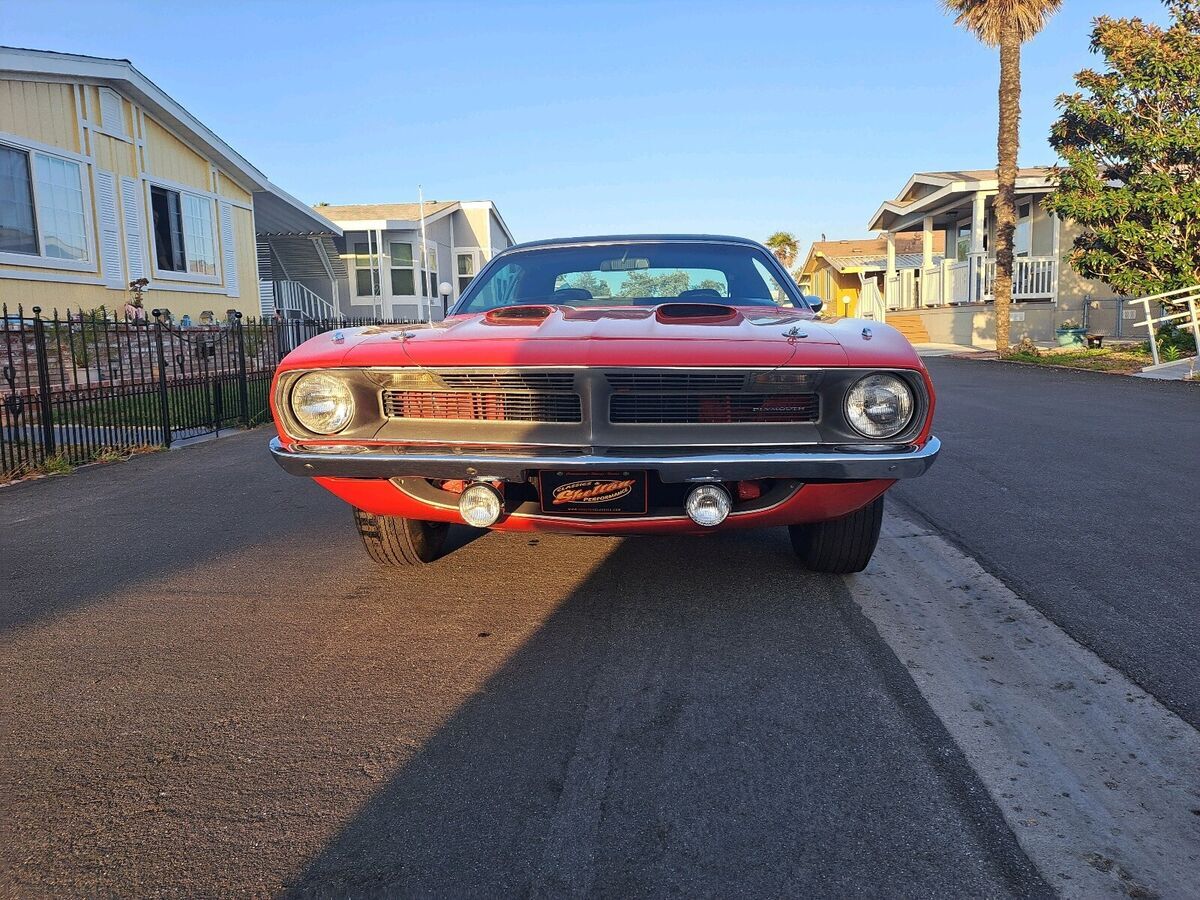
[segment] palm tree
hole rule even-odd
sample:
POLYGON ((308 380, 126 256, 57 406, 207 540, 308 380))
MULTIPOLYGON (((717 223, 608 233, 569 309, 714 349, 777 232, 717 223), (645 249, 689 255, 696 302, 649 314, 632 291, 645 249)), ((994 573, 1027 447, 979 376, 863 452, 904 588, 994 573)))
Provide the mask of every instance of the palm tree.
POLYGON ((786 269, 790 269, 791 264, 795 260, 798 250, 797 240, 793 234, 781 231, 777 231, 767 238, 765 244, 770 249, 786 269))
POLYGON ((1037 34, 1061 4, 1063 0, 941 0, 944 10, 955 17, 955 24, 966 28, 986 45, 999 48, 1000 61, 998 151, 998 191, 995 207, 997 229, 995 239, 996 268, 993 287, 997 350, 1004 356, 1009 347, 1009 315, 1012 293, 1013 243, 1016 220, 1015 202, 1020 104, 1020 45, 1037 34))

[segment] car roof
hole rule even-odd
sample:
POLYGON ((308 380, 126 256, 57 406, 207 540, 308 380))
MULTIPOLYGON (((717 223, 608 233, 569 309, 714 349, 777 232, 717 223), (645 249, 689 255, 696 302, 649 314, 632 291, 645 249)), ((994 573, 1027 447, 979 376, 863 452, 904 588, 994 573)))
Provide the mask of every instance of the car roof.
POLYGON ((715 242, 736 244, 753 247, 762 247, 759 243, 747 238, 725 235, 701 234, 627 234, 623 235, 599 235, 545 239, 526 242, 510 246, 506 251, 563 246, 598 244, 653 243, 670 242, 715 242))

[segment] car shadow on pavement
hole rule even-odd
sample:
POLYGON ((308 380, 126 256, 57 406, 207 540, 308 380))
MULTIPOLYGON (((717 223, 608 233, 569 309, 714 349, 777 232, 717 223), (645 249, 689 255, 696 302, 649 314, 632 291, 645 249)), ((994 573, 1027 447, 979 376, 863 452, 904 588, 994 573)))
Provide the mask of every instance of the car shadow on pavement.
MULTIPOLYGON (((896 659, 852 603, 841 579, 811 575, 797 568, 783 529, 703 537, 620 540, 562 601, 550 604, 532 632, 392 774, 286 888, 292 896, 383 894, 444 896, 675 895, 1049 895, 985 792, 896 659)), ((467 595, 530 597, 539 591, 539 564, 563 566, 562 541, 593 539, 492 535, 444 560, 467 595)))

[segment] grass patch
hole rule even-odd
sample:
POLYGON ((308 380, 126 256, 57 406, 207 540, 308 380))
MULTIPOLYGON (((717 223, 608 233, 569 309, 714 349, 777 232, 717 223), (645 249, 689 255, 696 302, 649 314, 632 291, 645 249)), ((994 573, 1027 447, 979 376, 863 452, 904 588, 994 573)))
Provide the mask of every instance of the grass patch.
POLYGON ((1100 348, 1095 349, 1069 348, 1042 350, 1019 349, 1009 354, 1006 359, 1019 362, 1041 365, 1060 366, 1085 370, 1124 374, 1137 373, 1153 362, 1150 352, 1139 346, 1130 347, 1100 348))
MULTIPOLYGON (((72 416, 76 421, 98 423, 104 425, 161 428, 161 415, 160 394, 156 389, 131 395, 106 397, 80 404, 72 416)), ((206 426, 212 421, 216 397, 213 389, 205 385, 168 386, 168 411, 172 431, 206 426)), ((237 384, 231 382, 220 385, 221 419, 226 426, 238 418, 240 411, 240 399, 237 384)))

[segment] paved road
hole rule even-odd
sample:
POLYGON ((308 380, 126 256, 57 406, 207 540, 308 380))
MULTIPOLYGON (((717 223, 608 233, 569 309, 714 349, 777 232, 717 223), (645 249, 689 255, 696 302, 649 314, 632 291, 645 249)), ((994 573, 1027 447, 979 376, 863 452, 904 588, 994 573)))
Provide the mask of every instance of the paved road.
POLYGON ((900 485, 891 493, 1078 640, 1150 692, 1195 727, 1200 727, 1200 561, 1195 524, 1200 504, 1200 386, 990 362, 937 358, 926 360, 939 393, 935 428, 946 446, 937 464, 924 479, 900 485))
POLYGON ((346 509, 315 487, 286 477, 266 459, 263 431, 0 492, 0 556, 5 562, 0 634, 0 894, 230 893, 497 895, 605 895, 1040 896, 1047 892, 983 787, 900 663, 851 601, 843 580, 806 575, 794 566, 784 532, 690 540, 488 536, 467 543, 429 571, 403 576, 367 567, 354 541, 346 509))

